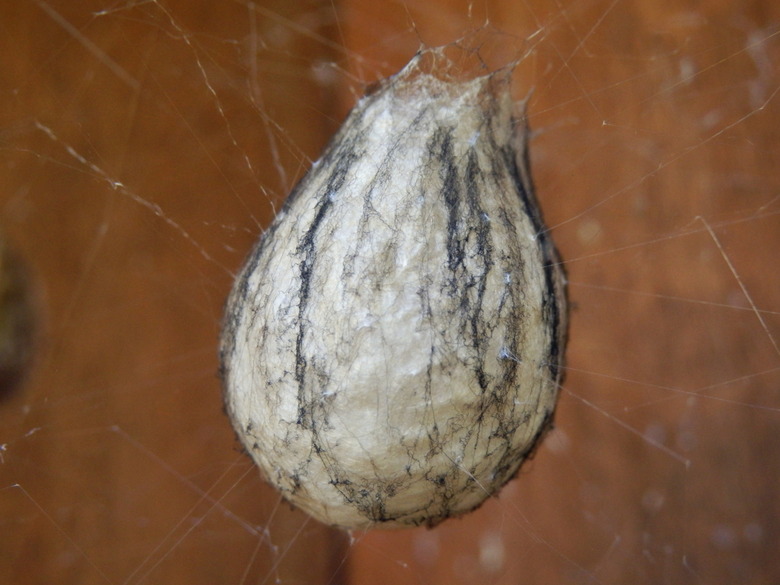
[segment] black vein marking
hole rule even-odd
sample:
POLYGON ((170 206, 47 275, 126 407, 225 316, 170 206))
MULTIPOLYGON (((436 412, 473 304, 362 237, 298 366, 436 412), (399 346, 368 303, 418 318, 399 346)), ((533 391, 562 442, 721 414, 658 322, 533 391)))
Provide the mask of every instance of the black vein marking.
POLYGON ((477 351, 477 362, 475 366, 475 371, 479 385, 483 393, 487 390, 489 381, 485 371, 485 361, 487 357, 487 347, 491 332, 485 330, 493 329, 493 324, 483 319, 483 304, 487 283, 488 275, 493 267, 493 250, 491 236, 491 224, 479 202, 483 195, 478 188, 485 182, 478 164, 476 153, 473 148, 468 151, 465 180, 467 192, 467 202, 472 222, 475 226, 476 238, 474 253, 479 262, 481 270, 471 278, 476 279, 476 299, 470 313, 471 334, 477 351))
POLYGON ((518 196, 522 202, 525 214, 531 220, 535 234, 539 242, 538 249, 541 251, 545 282, 545 289, 543 295, 543 313, 550 330, 550 337, 548 369, 551 380, 560 381, 562 361, 562 352, 565 345, 567 333, 563 324, 561 301, 565 296, 563 268, 556 249, 542 218, 541 211, 534 194, 527 148, 522 148, 523 156, 519 161, 515 149, 505 148, 502 156, 507 162, 507 166, 517 188, 518 196), (519 165, 523 166, 531 190, 527 190, 524 186, 519 165))
POLYGON ((296 255, 300 257, 300 287, 298 295, 298 329, 295 348, 295 378, 298 384, 298 424, 306 429, 315 430, 316 421, 313 412, 313 402, 316 398, 307 397, 306 386, 307 360, 303 350, 303 343, 307 328, 306 311, 311 291, 312 276, 317 255, 316 241, 318 232, 327 214, 332 207, 334 198, 343 186, 348 172, 357 155, 353 154, 346 154, 338 160, 327 181, 324 191, 318 198, 318 202, 313 221, 306 231, 296 250, 296 255))

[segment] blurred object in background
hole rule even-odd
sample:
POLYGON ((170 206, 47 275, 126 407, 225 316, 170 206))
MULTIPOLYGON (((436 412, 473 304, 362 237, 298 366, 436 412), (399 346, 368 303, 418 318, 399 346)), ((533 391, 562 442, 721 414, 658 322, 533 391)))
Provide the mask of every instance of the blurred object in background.
POLYGON ((14 392, 22 383, 32 362, 35 344, 36 321, 34 296, 32 292, 30 274, 21 256, 15 251, 2 233, 0 233, 0 400, 4 400, 14 392))

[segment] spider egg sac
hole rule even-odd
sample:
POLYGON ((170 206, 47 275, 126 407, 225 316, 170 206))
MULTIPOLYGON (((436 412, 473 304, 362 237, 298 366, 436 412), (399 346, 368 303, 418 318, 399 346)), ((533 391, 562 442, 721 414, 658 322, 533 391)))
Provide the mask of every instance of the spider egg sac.
POLYGON ((510 98, 510 71, 503 70, 463 80, 433 48, 418 54, 406 67, 359 101, 321 157, 295 188, 244 264, 227 302, 220 348, 227 412, 241 442, 266 477, 289 502, 327 524, 349 529, 432 525, 474 509, 512 478, 551 424, 561 379, 566 330, 564 275, 535 199, 528 164, 525 108, 510 98))

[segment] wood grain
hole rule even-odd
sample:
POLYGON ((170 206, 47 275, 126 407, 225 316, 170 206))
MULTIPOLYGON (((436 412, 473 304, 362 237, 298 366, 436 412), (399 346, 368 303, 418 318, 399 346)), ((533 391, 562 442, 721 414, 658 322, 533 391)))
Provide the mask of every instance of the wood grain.
POLYGON ((183 2, 61 2, 0 2, 0 224, 29 266, 41 301, 42 339, 26 384, 0 403, 0 581, 12 583, 330 583, 778 583, 780 450, 778 216, 780 133, 780 5, 766 0, 722 2, 435 2, 183 2), (292 185, 317 155, 366 84, 397 70, 422 43, 446 43, 487 22, 494 39, 483 50, 490 63, 528 52, 516 72, 517 97, 531 94, 532 162, 540 201, 569 273, 572 315, 567 374, 553 434, 517 479, 479 511, 436 529, 344 535, 286 508, 241 452, 222 409, 216 350, 221 311, 233 273, 292 185))

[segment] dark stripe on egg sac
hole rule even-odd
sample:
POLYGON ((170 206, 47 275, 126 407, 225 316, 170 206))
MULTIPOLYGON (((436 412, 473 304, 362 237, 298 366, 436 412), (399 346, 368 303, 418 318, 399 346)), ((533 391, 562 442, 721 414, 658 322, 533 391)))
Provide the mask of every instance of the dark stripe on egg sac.
POLYGON ((356 158, 353 149, 352 154, 344 153, 335 159, 336 164, 327 180, 322 193, 319 197, 314 217, 311 224, 306 231, 296 250, 296 255, 300 257, 300 283, 298 311, 298 329, 295 348, 295 378, 298 384, 298 414, 297 423, 304 428, 313 429, 314 423, 312 416, 311 402, 306 395, 306 378, 307 362, 303 349, 303 343, 306 332, 306 320, 305 316, 312 284, 312 276, 317 258, 316 247, 318 231, 322 224, 325 217, 332 207, 334 198, 343 187, 349 170, 356 158))
POLYGON ((533 192, 533 185, 529 170, 528 150, 525 146, 522 150, 505 147, 502 151, 509 171, 517 188, 518 195, 524 207, 524 211, 531 221, 534 229, 535 236, 539 241, 538 249, 542 255, 542 264, 544 272, 545 287, 543 295, 543 315, 550 328, 550 343, 548 351, 550 358, 547 364, 551 380, 560 381, 561 351, 565 343, 566 332, 561 324, 561 311, 558 299, 565 298, 565 284, 560 278, 565 278, 563 268, 542 217, 540 208, 533 192), (524 188, 524 177, 532 191, 524 188), (521 174, 519 165, 523 165, 525 173, 521 174), (522 156, 517 154, 522 151, 522 156))

